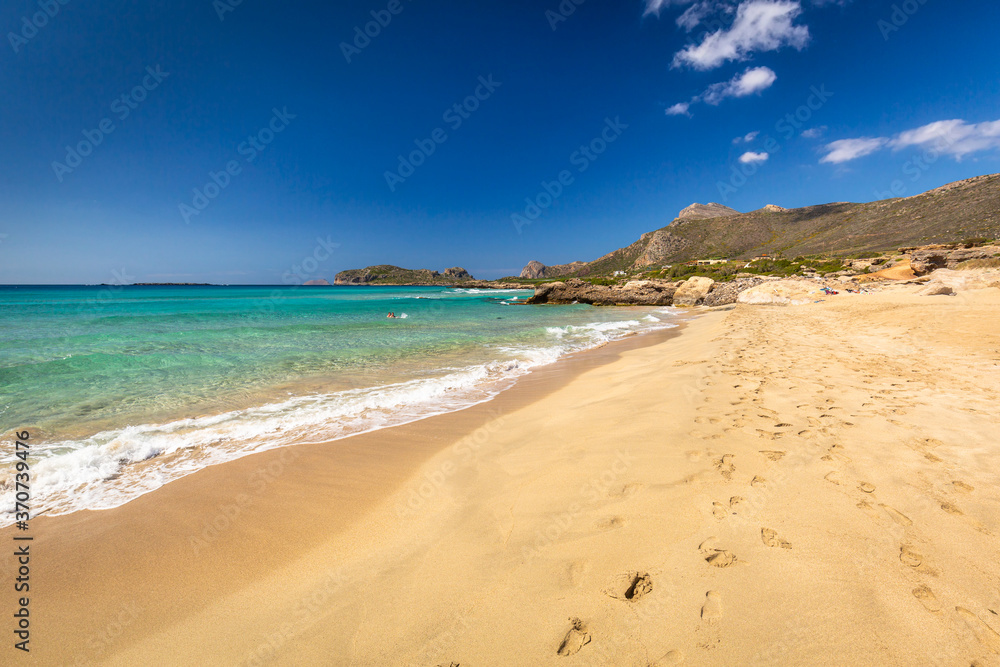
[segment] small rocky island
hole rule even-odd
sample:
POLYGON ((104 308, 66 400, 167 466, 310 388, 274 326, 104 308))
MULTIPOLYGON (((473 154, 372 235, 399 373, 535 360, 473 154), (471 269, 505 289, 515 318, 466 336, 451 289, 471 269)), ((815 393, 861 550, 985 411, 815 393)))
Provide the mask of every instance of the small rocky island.
POLYGON ((335 276, 334 285, 381 285, 414 286, 434 285, 453 286, 476 281, 464 268, 458 267, 447 268, 442 272, 426 269, 413 270, 391 265, 378 265, 364 268, 342 271, 335 276))

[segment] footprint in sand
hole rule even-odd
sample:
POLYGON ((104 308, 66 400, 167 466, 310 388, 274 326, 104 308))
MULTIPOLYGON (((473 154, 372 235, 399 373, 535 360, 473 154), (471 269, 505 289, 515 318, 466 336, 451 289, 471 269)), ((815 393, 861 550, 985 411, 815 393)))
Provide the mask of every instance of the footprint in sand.
POLYGON ((732 454, 727 454, 716 460, 714 464, 716 468, 725 479, 731 480, 736 470, 735 466, 732 462, 734 455, 732 454))
POLYGON ((637 493, 643 489, 644 485, 640 483, 627 483, 620 487, 609 488, 606 495, 610 498, 627 498, 637 493))
POLYGON ((766 487, 767 481, 764 477, 756 476, 751 480, 751 486, 755 488, 762 488, 766 487))
POLYGON ((710 624, 716 624, 722 617, 722 595, 716 591, 708 591, 706 594, 706 599, 701 611, 701 616, 702 620, 710 624))
POLYGON ((571 562, 567 566, 566 573, 569 583, 572 587, 580 587, 584 577, 589 569, 589 563, 585 560, 571 562))
POLYGON ((852 461, 850 458, 843 454, 843 446, 835 444, 829 448, 827 454, 820 458, 821 460, 830 462, 836 460, 845 463, 851 463, 852 461))
POLYGON ((964 514, 958 507, 951 503, 944 501, 940 503, 941 509, 951 514, 955 515, 964 516, 964 514))
POLYGON ((837 471, 832 471, 825 476, 824 479, 829 482, 835 485, 841 485, 843 481, 840 475, 837 471))
POLYGON ((652 592, 653 588, 652 580, 649 574, 645 572, 630 571, 616 576, 603 592, 610 597, 631 602, 636 602, 646 595, 652 592))
POLYGON ((913 522, 908 517, 897 510, 884 504, 880 505, 893 520, 898 524, 904 527, 911 526, 913 522))
POLYGON ((962 607, 956 607, 956 611, 973 631, 979 641, 985 646, 995 653, 1000 653, 1000 635, 992 628, 971 611, 962 607))
POLYGON ((722 520, 726 518, 729 514, 729 510, 726 506, 721 503, 717 502, 713 502, 713 508, 712 512, 714 517, 718 520, 722 520))
POLYGON ((761 454, 770 460, 775 462, 779 461, 786 455, 786 451, 760 450, 759 454, 761 454))
POLYGON ((710 537, 699 546, 699 550, 707 563, 713 567, 722 568, 726 568, 734 565, 737 561, 736 556, 729 551, 715 548, 716 537, 710 537))
POLYGON ((596 527, 600 530, 604 531, 616 529, 623 527, 628 522, 623 516, 613 516, 600 520, 596 523, 596 527))
POLYGON ((768 528, 762 528, 761 533, 762 541, 766 546, 776 548, 791 549, 792 547, 791 543, 779 537, 776 531, 768 528))
POLYGON ((578 618, 571 618, 570 621, 572 626, 565 636, 556 653, 561 656, 568 656, 573 655, 580 651, 580 649, 591 641, 591 637, 584 623, 578 618))
POLYGON ((862 492, 870 494, 874 492, 876 488, 873 484, 866 482, 860 482, 858 487, 862 492))
POLYGON ((682 664, 685 658, 683 653, 679 650, 672 650, 667 653, 654 663, 653 663, 652 667, 667 667, 674 665, 682 664))
POLYGON ((865 500, 861 500, 863 501, 858 502, 856 506, 860 509, 864 511, 872 517, 877 519, 879 515, 877 512, 869 502, 865 500))
POLYGON ((951 483, 955 491, 962 493, 971 493, 975 488, 961 481, 954 481, 951 483))
POLYGON ((708 417, 700 416, 695 418, 695 423, 702 424, 715 424, 721 421, 717 418, 713 417, 708 417))
POLYGON ((900 561, 904 564, 915 569, 920 568, 923 562, 923 556, 913 550, 908 545, 903 545, 900 550, 900 561))
POLYGON ((941 610, 941 606, 931 589, 927 585, 922 585, 912 590, 912 593, 916 599, 920 601, 927 610, 931 612, 938 612, 941 610))

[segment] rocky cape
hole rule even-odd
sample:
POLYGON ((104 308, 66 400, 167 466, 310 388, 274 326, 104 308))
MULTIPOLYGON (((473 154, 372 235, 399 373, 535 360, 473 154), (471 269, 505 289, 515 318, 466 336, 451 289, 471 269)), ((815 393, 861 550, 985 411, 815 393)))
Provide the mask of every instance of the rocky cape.
POLYGON ((762 276, 741 277, 729 282, 717 282, 707 277, 694 277, 681 281, 645 280, 629 281, 619 286, 594 285, 576 278, 543 284, 536 287, 535 294, 527 300, 526 304, 567 304, 580 303, 601 306, 632 305, 655 306, 720 306, 735 303, 740 293, 769 280, 762 276))

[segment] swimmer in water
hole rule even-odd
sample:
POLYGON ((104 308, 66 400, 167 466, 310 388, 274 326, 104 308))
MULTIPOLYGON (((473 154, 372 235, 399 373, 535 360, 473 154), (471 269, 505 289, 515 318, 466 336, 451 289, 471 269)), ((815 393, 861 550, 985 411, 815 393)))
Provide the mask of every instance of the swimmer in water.
POLYGON ((391 319, 395 319, 396 317, 393 312, 389 312, 387 316, 387 318, 391 319))

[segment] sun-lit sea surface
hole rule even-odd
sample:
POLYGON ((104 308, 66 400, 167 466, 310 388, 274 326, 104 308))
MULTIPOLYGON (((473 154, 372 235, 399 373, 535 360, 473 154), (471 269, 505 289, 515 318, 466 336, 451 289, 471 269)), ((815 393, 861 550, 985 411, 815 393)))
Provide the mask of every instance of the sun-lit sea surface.
POLYGON ((201 468, 267 449, 299 443, 326 441, 451 411, 490 399, 532 368, 631 333, 673 326, 674 312, 667 308, 530 307, 514 305, 531 291, 455 290, 433 287, 0 287, 0 494, 0 526, 13 523, 13 433, 27 429, 31 435, 32 515, 114 507, 201 468))

